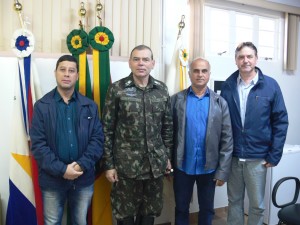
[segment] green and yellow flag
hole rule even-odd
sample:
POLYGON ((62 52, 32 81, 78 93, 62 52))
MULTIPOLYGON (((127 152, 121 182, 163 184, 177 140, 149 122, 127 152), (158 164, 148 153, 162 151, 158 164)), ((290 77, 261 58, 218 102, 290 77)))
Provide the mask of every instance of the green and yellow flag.
MULTIPOLYGON (((106 94, 108 88, 111 82, 109 53, 109 50, 112 46, 114 42, 114 37, 112 32, 107 28, 103 26, 97 26, 89 32, 89 42, 92 48, 93 68, 93 99, 97 104, 99 109, 100 117, 101 118, 102 111, 104 106, 106 94)), ((92 201, 92 225, 112 225, 112 213, 110 201, 110 197, 111 185, 106 178, 99 164, 96 168, 97 173, 96 178, 94 185, 94 193, 92 201)))
POLYGON ((111 82, 110 69, 109 50, 112 46, 114 42, 114 37, 112 32, 107 28, 102 26, 98 26, 94 28, 89 32, 89 41, 92 48, 93 53, 93 100, 97 103, 99 108, 99 112, 102 113, 104 105, 106 93, 109 86, 111 82))
MULTIPOLYGON (((82 94, 94 100, 98 106, 100 119, 104 105, 107 90, 111 82, 110 68, 109 51, 114 42, 114 37, 112 32, 108 28, 101 26, 96 26, 88 34, 82 29, 76 29, 71 31, 67 38, 67 45, 70 52, 77 60, 79 64, 79 79, 76 85, 76 89, 82 94), (86 51, 89 47, 90 44, 92 48, 93 74, 93 88, 91 88, 91 81, 86 51)), ((89 225, 112 225, 112 213, 110 199, 111 184, 109 183, 100 167, 100 163, 96 163, 96 177, 94 185, 94 193, 92 201, 92 206, 89 217, 89 225)))

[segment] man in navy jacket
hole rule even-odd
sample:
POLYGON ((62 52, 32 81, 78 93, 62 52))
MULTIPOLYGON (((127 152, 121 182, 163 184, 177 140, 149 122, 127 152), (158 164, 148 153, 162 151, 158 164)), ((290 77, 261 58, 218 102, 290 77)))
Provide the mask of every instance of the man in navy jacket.
POLYGON ((55 224, 61 224, 65 202, 68 200, 72 224, 87 224, 86 219, 87 211, 90 204, 93 192, 94 174, 94 168, 95 164, 101 157, 103 153, 103 144, 104 138, 101 124, 99 119, 98 108, 95 103, 75 90, 75 85, 78 78, 78 64, 76 58, 70 55, 64 55, 58 59, 55 71, 55 75, 58 86, 35 103, 30 135, 32 144, 31 149, 32 153, 38 164, 39 170, 39 184, 41 188, 43 200, 44 220, 44 225, 55 224))
POLYGON ((248 225, 259 225, 263 224, 264 203, 266 176, 267 168, 275 166, 278 164, 281 158, 288 128, 288 116, 284 101, 279 85, 274 79, 263 74, 261 70, 256 66, 258 57, 257 54, 257 49, 253 43, 249 42, 243 42, 236 48, 235 55, 235 59, 238 70, 231 75, 224 83, 221 92, 221 96, 225 98, 228 104, 231 118, 234 143, 232 165, 227 185, 228 191, 229 205, 227 223, 229 225, 240 225, 244 224, 244 201, 245 189, 247 190, 249 201, 248 225))

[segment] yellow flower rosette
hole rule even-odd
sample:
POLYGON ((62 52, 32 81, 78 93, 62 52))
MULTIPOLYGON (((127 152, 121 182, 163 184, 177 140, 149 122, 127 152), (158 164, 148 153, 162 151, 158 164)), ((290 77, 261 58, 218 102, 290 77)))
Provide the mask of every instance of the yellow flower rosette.
POLYGON ((101 52, 106 51, 108 51, 112 46, 114 42, 114 37, 112 32, 106 27, 100 26, 98 26, 94 28, 89 32, 89 41, 92 48, 97 50, 101 52))
POLYGON ((73 29, 67 37, 67 46, 70 52, 74 55, 79 55, 82 53, 86 51, 89 46, 89 42, 88 35, 84 30, 78 29, 73 29))

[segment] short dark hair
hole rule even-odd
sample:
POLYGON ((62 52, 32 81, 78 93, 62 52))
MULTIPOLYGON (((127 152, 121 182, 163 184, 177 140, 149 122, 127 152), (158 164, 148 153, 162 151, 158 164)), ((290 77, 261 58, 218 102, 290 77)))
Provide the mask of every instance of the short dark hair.
POLYGON ((55 69, 56 71, 59 65, 59 63, 60 63, 64 61, 68 61, 77 63, 76 64, 77 73, 79 71, 79 67, 77 59, 75 57, 71 55, 65 55, 61 56, 58 60, 56 64, 56 68, 55 69))
POLYGON ((235 51, 235 57, 236 57, 238 52, 242 50, 244 47, 248 47, 254 50, 255 51, 255 55, 257 58, 257 49, 255 45, 251 42, 243 42, 241 43, 237 46, 237 47, 235 51))
POLYGON ((137 50, 141 50, 148 49, 151 53, 151 58, 153 61, 153 53, 150 47, 149 47, 145 45, 139 45, 135 47, 134 47, 130 54, 130 59, 132 56, 133 51, 137 50))

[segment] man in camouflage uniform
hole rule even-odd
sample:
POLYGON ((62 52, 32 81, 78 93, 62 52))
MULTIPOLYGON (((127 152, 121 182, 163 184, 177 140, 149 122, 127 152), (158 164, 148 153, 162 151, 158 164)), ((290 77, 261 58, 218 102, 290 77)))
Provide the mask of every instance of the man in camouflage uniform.
POLYGON ((170 107, 170 101, 166 85, 150 76, 150 72, 153 68, 155 63, 151 49, 143 44, 134 48, 130 54, 129 65, 132 72, 129 76, 118 81, 112 84, 107 93, 103 115, 104 132, 105 136, 104 157, 104 164, 106 171, 106 176, 109 181, 113 183, 111 198, 113 213, 116 218, 119 225, 154 225, 154 218, 160 215, 162 209, 163 203, 162 193, 163 189, 163 175, 170 172, 171 168, 170 162, 173 136, 172 119, 170 107))

